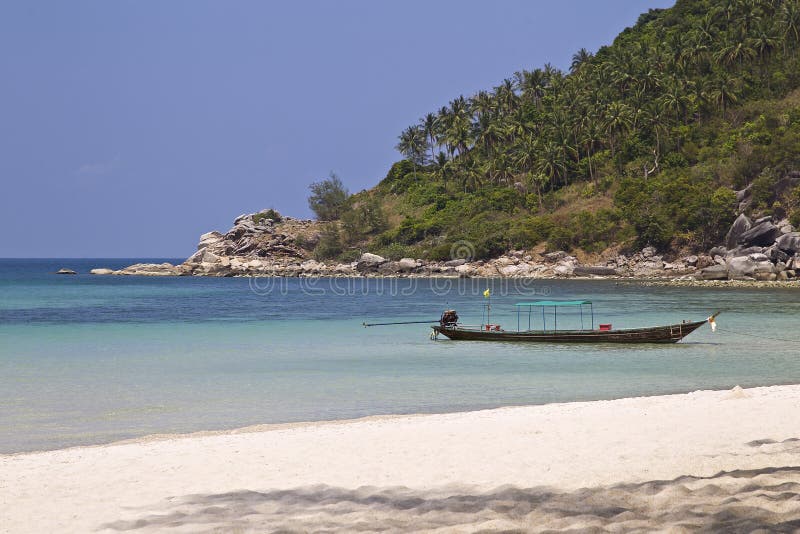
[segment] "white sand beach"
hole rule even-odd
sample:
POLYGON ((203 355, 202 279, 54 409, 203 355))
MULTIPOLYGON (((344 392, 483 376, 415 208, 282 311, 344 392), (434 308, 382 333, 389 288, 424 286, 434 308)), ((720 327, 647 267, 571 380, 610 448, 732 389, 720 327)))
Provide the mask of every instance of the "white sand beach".
POLYGON ((123 443, 0 456, 0 531, 14 533, 115 531, 176 532, 297 530, 419 530, 466 531, 504 529, 615 528, 619 530, 762 528, 789 530, 800 527, 800 385, 795 385, 601 401, 504 408, 466 413, 381 417, 349 421, 264 426, 230 432, 152 437, 123 443))

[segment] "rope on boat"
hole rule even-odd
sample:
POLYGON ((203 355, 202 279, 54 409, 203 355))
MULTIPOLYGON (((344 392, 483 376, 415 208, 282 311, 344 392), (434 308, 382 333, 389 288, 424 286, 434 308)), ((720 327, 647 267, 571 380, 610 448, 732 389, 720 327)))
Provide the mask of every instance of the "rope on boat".
POLYGON ((414 324, 424 324, 439 323, 439 318, 434 320, 426 321, 405 321, 397 322, 375 323, 367 323, 365 322, 361 324, 365 327, 378 326, 391 325, 414 324))
POLYGON ((792 339, 778 338, 770 336, 763 336, 759 335, 740 332, 731 330, 723 329, 718 327, 717 330, 730 334, 738 335, 760 339, 778 341, 794 343, 800 343, 800 339, 792 339))

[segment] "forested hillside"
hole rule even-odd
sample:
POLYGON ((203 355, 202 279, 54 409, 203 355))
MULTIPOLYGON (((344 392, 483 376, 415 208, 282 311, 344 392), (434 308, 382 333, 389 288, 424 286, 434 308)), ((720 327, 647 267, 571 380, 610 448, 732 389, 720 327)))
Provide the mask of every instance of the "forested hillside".
POLYGON ((495 256, 511 248, 579 249, 597 253, 609 247, 633 249, 651 245, 663 251, 696 250, 718 243, 738 212, 789 218, 800 227, 800 191, 794 171, 800 169, 800 4, 799 0, 679 0, 673 8, 643 13, 635 25, 623 31, 611 45, 595 51, 577 50, 568 73, 548 65, 514 73, 494 87, 470 96, 457 96, 438 110, 421 111, 423 117, 400 134, 397 148, 404 157, 375 188, 344 198, 325 218, 331 221, 316 250, 318 258, 349 258, 366 249, 391 257, 447 258, 454 241, 469 240, 479 258, 495 256))

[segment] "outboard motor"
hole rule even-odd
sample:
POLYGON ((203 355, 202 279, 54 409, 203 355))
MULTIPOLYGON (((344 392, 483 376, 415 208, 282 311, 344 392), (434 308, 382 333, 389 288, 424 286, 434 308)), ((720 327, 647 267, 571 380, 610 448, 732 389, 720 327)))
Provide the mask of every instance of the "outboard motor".
POLYGON ((455 327, 457 323, 459 318, 455 310, 445 310, 442 314, 440 320, 440 325, 443 327, 455 327))

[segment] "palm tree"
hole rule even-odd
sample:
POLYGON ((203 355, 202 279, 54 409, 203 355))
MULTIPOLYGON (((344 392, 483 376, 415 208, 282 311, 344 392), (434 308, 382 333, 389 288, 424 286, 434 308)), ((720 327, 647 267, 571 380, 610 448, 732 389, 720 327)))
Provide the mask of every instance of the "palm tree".
POLYGON ((414 176, 416 180, 416 169, 418 164, 423 164, 426 150, 427 150, 427 140, 424 132, 421 127, 414 125, 407 128, 403 131, 399 137, 399 142, 396 147, 397 150, 413 163, 414 169, 414 176))
POLYGON ((800 39, 800 3, 796 0, 785 0, 781 7, 781 12, 780 19, 783 30, 784 46, 784 54, 786 51, 786 43, 791 40, 797 43, 800 39))
POLYGON ((577 72, 582 66, 590 61, 594 56, 586 48, 582 48, 572 56, 572 60, 570 68, 570 72, 573 73, 577 72))
POLYGON ((421 121, 421 128, 429 143, 430 151, 430 158, 432 162, 434 159, 434 146, 438 144, 437 139, 438 123, 438 119, 436 115, 432 113, 427 113, 421 121))
POLYGON ((741 69, 745 60, 755 57, 756 53, 746 38, 740 35, 736 38, 726 41, 720 49, 716 52, 715 57, 718 64, 728 67, 735 66, 738 62, 738 67, 741 69))
POLYGON ((535 170, 539 173, 547 177, 550 183, 553 184, 566 174, 566 164, 563 151, 561 147, 553 141, 549 140, 539 144, 538 157, 535 166, 535 170))
POLYGON ((606 109, 604 127, 605 132, 609 135, 609 139, 612 159, 614 157, 615 151, 615 142, 617 134, 623 133, 630 128, 632 120, 632 116, 630 108, 625 104, 616 100, 610 104, 606 109))
POLYGON ((738 99, 737 92, 739 80, 722 71, 715 79, 712 83, 710 89, 710 95, 724 113, 727 107, 731 104, 736 103, 738 99))

